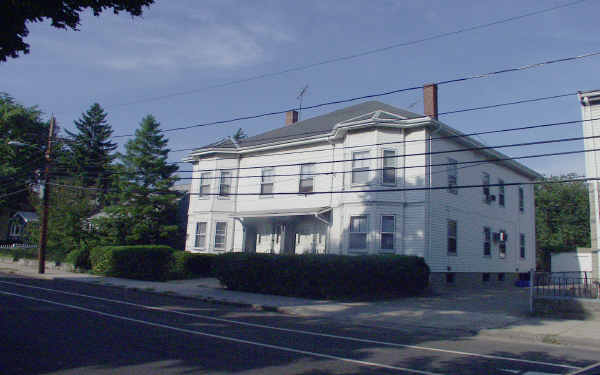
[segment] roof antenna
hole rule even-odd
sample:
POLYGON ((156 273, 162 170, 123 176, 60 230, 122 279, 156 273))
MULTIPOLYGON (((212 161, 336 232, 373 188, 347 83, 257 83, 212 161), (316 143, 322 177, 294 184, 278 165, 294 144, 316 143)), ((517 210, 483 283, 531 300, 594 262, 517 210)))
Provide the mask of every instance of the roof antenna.
POLYGON ((305 85, 302 89, 297 97, 297 100, 299 100, 299 109, 298 119, 299 121, 301 117, 302 105, 304 95, 307 93, 308 85, 305 85))

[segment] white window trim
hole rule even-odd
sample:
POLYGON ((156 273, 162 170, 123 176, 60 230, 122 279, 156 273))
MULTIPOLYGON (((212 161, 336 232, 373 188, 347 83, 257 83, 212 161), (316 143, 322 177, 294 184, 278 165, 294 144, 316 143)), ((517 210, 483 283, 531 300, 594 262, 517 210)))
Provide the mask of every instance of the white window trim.
POLYGON ((447 255, 450 256, 457 256, 458 254, 458 221, 454 219, 447 219, 446 236, 446 241, 447 255), (454 236, 450 236, 448 232, 450 222, 454 222, 455 224, 455 232, 454 236), (448 240, 452 238, 454 238, 455 246, 455 251, 453 252, 450 251, 449 242, 448 240))
POLYGON ((398 162, 398 158, 399 160, 397 149, 386 148, 381 150, 381 185, 388 186, 396 186, 398 182, 398 178, 397 174, 398 168, 397 169, 398 162), (388 182, 384 182, 385 168, 386 170, 385 164, 385 160, 392 159, 395 161, 394 166, 388 169, 393 169, 394 175, 394 183, 388 182), (385 158, 385 153, 386 151, 394 153, 394 157, 385 158))
POLYGON ((356 215, 351 215, 349 219, 348 226, 348 253, 367 253, 369 250, 369 215, 361 214, 356 215), (365 236, 365 248, 351 248, 351 236, 353 233, 364 234, 365 236), (351 232, 352 224, 352 218, 358 218, 364 216, 366 224, 365 232, 351 232))
POLYGON ((491 200, 489 198, 491 195, 490 186, 491 178, 488 172, 483 172, 481 176, 482 185, 483 202, 488 205, 492 204, 491 203, 491 200), (487 194, 486 196, 485 192, 487 188, 487 194))
POLYGON ((523 187, 521 186, 520 185, 518 189, 519 199, 519 211, 522 215, 524 213, 525 209, 525 191, 523 187))
POLYGON ((483 230, 483 256, 486 258, 490 258, 492 255, 492 231, 490 227, 484 225, 483 230), (488 243, 489 245, 489 254, 485 254, 485 244, 488 243), (487 230, 488 235, 489 233, 489 239, 486 240, 486 228, 487 230))
POLYGON ((503 179, 498 179, 498 206, 501 207, 506 207, 506 190, 505 183, 503 179))
POLYGON ((218 196, 217 194, 218 199, 229 199, 231 198, 232 190, 233 174, 232 170, 228 169, 221 169, 223 170, 219 170, 218 191, 218 196), (225 184, 222 184, 222 176, 224 172, 229 173, 229 191, 228 195, 222 195, 222 186, 225 184))
POLYGON ((382 252, 387 252, 391 253, 395 252, 396 240, 396 227, 397 223, 396 220, 396 216, 392 214, 382 214, 380 217, 380 222, 379 235, 380 233, 379 242, 379 250, 382 252), (393 232, 383 232, 383 218, 385 217, 392 217, 393 219, 393 232), (391 249, 383 248, 382 245, 383 234, 391 234, 392 236, 392 247, 391 249))
MULTIPOLYGON (((507 245, 507 241, 500 241, 498 244, 498 255, 500 259, 507 259, 507 250, 508 246, 507 245), (500 252, 502 251, 500 250, 502 245, 504 245, 504 253, 500 252)), ((498 232, 506 232, 505 230, 501 230, 498 232)))
POLYGON ((214 230, 213 242, 213 246, 215 251, 224 251, 227 247, 227 238, 228 222, 224 221, 215 221, 214 230), (223 236, 223 246, 222 248, 218 248, 216 239, 217 235, 217 230, 219 222, 225 224, 225 230, 223 236))
POLYGON ((275 187, 275 183, 273 175, 275 174, 275 168, 273 167, 265 167, 261 169, 261 175, 259 187, 260 191, 259 192, 259 198, 270 198, 274 197, 275 187), (271 182, 269 182, 265 183, 264 181, 265 173, 264 175, 265 170, 268 170, 269 168, 272 172, 271 176, 271 182), (263 194, 263 186, 268 184, 272 185, 272 192, 269 194, 263 194))
POLYGON ((317 176, 313 173, 318 173, 315 171, 317 163, 312 162, 310 163, 303 163, 299 165, 299 169, 298 190, 298 194, 302 195, 306 195, 311 193, 315 191, 315 176, 317 176), (303 176, 307 176, 306 180, 310 179, 312 183, 312 188, 310 192, 301 192, 301 183, 303 179, 303 176), (309 174, 303 175, 302 172, 302 166, 305 165, 312 165, 312 170, 309 174))
POLYGON ((204 171, 206 172, 201 172, 200 177, 199 186, 199 190, 198 199, 209 199, 212 191, 212 172, 210 172, 204 171), (203 186, 208 186, 208 192, 203 194, 202 189, 203 186), (203 184, 204 180, 208 180, 208 184, 203 184), (204 175, 208 175, 208 178, 205 178, 204 175))
POLYGON ((448 187, 447 191, 452 194, 457 195, 458 195, 458 188, 456 187, 458 184, 458 161, 455 159, 451 158, 447 158, 447 177, 448 187), (452 185, 450 182, 450 177, 453 176, 454 178, 454 182, 452 185))
POLYGON ((194 239, 194 249, 198 249, 203 250, 207 249, 208 237, 207 238, 208 226, 208 222, 204 221, 197 221, 196 224, 194 239), (202 223, 206 224, 205 225, 205 230, 203 235, 204 237, 204 246, 197 246, 197 239, 199 235, 198 232, 198 224, 202 223))
POLYGON ((351 171, 350 176, 350 180, 351 186, 367 186, 372 178, 371 167, 372 162, 370 150, 366 149, 355 150, 351 152, 350 171, 351 171), (357 153, 367 153, 367 156, 361 157, 357 159, 368 159, 363 161, 367 162, 369 164, 366 168, 367 174, 367 183, 354 183, 354 155, 357 153))

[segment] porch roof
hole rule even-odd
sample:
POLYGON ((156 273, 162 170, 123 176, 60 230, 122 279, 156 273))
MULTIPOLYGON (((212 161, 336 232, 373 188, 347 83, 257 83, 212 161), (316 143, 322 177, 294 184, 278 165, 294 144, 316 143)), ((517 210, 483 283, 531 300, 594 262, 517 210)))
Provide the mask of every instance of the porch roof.
POLYGON ((231 215, 234 217, 239 218, 273 217, 276 216, 295 216, 312 215, 329 211, 332 207, 326 206, 322 207, 305 208, 285 209, 277 209, 267 210, 249 211, 239 212, 231 215))

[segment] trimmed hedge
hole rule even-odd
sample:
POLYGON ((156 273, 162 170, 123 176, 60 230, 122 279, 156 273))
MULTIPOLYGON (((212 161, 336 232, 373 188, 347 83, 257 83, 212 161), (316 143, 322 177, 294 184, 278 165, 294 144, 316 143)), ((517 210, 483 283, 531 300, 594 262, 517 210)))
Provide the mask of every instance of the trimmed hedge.
POLYGON ((177 251, 173 253, 173 258, 170 270, 169 279, 182 279, 194 277, 207 277, 211 275, 211 270, 212 262, 216 255, 208 254, 200 254, 183 251, 177 251))
POLYGON ((412 256, 386 255, 353 256, 333 255, 282 255, 239 253, 228 253, 214 257, 213 273, 226 288, 236 290, 290 296, 317 298, 369 298, 416 295, 428 287, 429 269, 423 258, 412 256))
POLYGON ((91 269, 90 252, 88 248, 83 247, 78 249, 73 250, 67 254, 66 258, 66 262, 72 264, 76 268, 87 270, 91 269))
POLYGON ((90 259, 93 272, 107 276, 144 280, 162 281, 167 279, 169 274, 169 269, 172 262, 172 256, 173 250, 170 246, 156 245, 138 245, 136 246, 107 246, 94 248, 90 252, 90 259))
POLYGON ((0 255, 12 257, 12 261, 17 261, 20 259, 38 259, 38 248, 20 248, 16 247, 14 248, 0 248, 0 255))

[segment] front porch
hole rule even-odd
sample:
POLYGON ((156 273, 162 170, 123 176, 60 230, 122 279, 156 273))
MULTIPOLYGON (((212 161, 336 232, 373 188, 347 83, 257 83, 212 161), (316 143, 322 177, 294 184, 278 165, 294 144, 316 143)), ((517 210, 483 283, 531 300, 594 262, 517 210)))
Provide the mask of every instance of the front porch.
POLYGON ((274 210, 245 212, 234 215, 235 219, 240 221, 243 227, 243 251, 255 253, 288 254, 323 254, 327 253, 328 236, 331 219, 331 209, 326 207, 291 210, 274 210))

